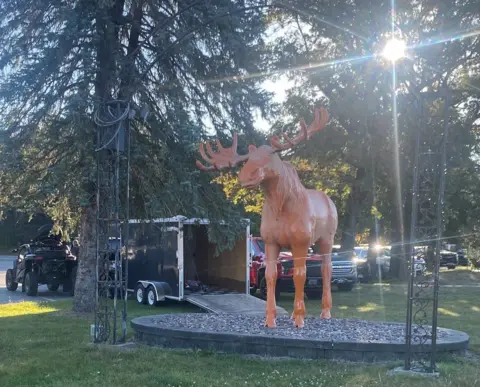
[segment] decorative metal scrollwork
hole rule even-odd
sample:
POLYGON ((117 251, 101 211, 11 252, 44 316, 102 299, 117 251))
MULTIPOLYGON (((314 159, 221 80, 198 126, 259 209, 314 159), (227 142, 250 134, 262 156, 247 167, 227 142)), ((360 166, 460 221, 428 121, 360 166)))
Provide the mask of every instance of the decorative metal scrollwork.
POLYGON ((421 372, 436 372, 436 348, 438 295, 439 285, 438 281, 439 273, 441 242, 443 227, 442 215, 443 211, 446 161, 446 144, 447 140, 450 97, 448 92, 443 91, 420 96, 419 107, 419 117, 415 118, 418 126, 415 153, 414 182, 412 196, 412 209, 410 243, 410 256, 406 332, 405 336, 406 346, 405 370, 414 369, 421 372), (417 275, 416 251, 415 245, 427 245, 427 251, 424 251, 424 265, 433 260, 431 279, 427 279, 422 275, 417 275), (431 108, 440 98, 445 101, 440 111, 431 108), (438 132, 443 129, 443 135, 431 137, 431 133, 438 132), (440 142, 434 143, 434 138, 440 138, 440 142))

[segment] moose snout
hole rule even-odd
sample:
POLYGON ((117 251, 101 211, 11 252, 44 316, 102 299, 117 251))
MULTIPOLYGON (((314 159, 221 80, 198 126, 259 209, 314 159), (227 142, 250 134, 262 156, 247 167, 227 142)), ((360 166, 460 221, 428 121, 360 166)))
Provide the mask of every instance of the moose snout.
POLYGON ((239 174, 238 176, 238 180, 241 186, 245 188, 254 187, 260 184, 263 179, 264 175, 263 169, 259 168, 260 169, 248 170, 242 169, 239 174))

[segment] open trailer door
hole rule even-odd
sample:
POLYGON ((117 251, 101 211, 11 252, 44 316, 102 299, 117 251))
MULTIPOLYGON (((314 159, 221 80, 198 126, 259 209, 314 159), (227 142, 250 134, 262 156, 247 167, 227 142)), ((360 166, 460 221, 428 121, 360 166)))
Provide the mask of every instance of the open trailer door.
MULTIPOLYGON (((216 313, 265 314, 266 302, 250 294, 250 264, 251 256, 250 251, 251 245, 249 241, 250 229, 249 222, 246 221, 245 233, 239 236, 232 248, 223 251, 216 255, 216 245, 208 241, 208 220, 184 220, 182 229, 184 242, 182 252, 183 256, 185 284, 189 284, 191 280, 194 284, 201 283, 200 287, 196 288, 185 286, 183 298, 188 302, 197 306, 209 312, 216 313)), ((281 314, 286 313, 285 309, 279 308, 277 313, 281 314)))

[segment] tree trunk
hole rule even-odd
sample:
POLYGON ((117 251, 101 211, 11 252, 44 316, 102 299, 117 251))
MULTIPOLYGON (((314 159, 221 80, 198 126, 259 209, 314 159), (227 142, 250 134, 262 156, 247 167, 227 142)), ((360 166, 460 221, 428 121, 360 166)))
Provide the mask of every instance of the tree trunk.
MULTIPOLYGON (((410 221, 411 216, 406 214, 406 210, 403 206, 399 206, 398 193, 395 193, 395 201, 393 214, 392 231, 391 239, 393 247, 392 246, 391 255, 390 274, 392 277, 404 280, 408 277, 407 262, 410 250, 408 244, 402 246, 402 243, 408 243, 410 225, 406 223, 410 221)), ((396 191, 396 187, 392 187, 396 191)))
POLYGON ((356 243, 355 239, 358 217, 360 215, 361 211, 363 193, 362 186, 362 182, 366 175, 366 170, 363 168, 358 168, 356 172, 355 180, 348 198, 347 212, 349 216, 348 225, 347 229, 342 234, 342 251, 353 251, 356 243))
MULTIPOLYGON (((96 44, 96 59, 95 94, 96 100, 104 102, 110 100, 117 73, 117 62, 119 46, 119 26, 115 23, 120 21, 124 7, 124 0, 116 0, 105 7, 98 7, 96 18, 97 39, 96 44)), ((83 313, 90 313, 94 311, 96 298, 96 238, 97 234, 96 205, 92 203, 83 209, 80 227, 80 253, 73 305, 73 311, 83 313)), ((88 191, 93 193, 96 189, 92 185, 88 191)))
POLYGON ((89 313, 94 312, 96 295, 95 293, 96 285, 96 209, 94 205, 83 208, 80 227, 80 254, 73 303, 73 311, 81 313, 89 313))

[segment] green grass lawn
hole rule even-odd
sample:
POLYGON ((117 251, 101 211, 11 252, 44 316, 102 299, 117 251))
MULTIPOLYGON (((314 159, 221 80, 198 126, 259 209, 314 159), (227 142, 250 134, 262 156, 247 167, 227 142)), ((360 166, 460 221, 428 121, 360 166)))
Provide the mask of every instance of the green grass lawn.
MULTIPOLYGON (((440 364, 441 380, 399 376, 391 377, 386 374, 393 365, 372 365, 319 361, 263 360, 208 352, 176 351, 142 347, 126 352, 96 348, 88 345, 91 317, 72 315, 70 300, 42 304, 34 302, 0 305, 0 386, 161 386, 330 386, 470 386, 480 385, 480 357, 440 364)), ((372 320, 405 321, 406 289, 403 285, 361 285, 351 292, 333 292, 333 316, 372 320)), ((471 349, 480 352, 480 289, 464 288, 445 288, 440 291, 439 326, 467 331, 471 338, 471 349)), ((148 314, 193 312, 198 309, 184 304, 152 308, 137 305, 132 300, 129 304, 129 318, 148 314)), ((320 300, 307 300, 308 315, 320 315, 320 300)), ((287 294, 281 297, 278 304, 292 311, 293 297, 287 294)))

